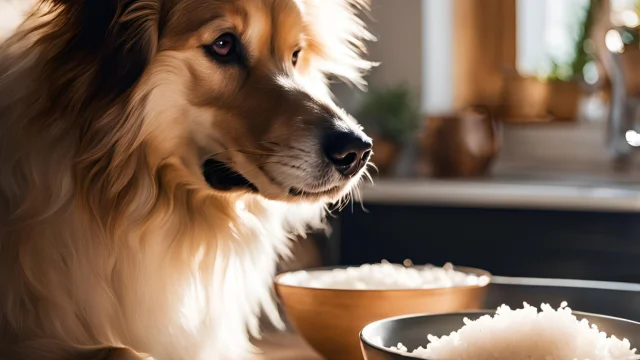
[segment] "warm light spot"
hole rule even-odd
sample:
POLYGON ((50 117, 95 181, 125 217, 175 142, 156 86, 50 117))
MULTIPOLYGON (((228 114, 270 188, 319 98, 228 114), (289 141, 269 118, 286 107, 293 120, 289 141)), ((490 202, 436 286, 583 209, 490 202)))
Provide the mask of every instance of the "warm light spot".
POLYGON ((597 83, 599 79, 599 74, 596 62, 592 61, 588 63, 584 66, 583 73, 583 77, 585 81, 586 82, 591 85, 593 85, 597 83))
POLYGON ((626 132, 625 137, 626 140, 628 144, 634 147, 640 147, 640 134, 634 130, 630 130, 626 132))
POLYGON ((637 12, 630 9, 623 11, 620 15, 620 19, 623 25, 629 28, 635 28, 639 26, 640 26, 640 18, 637 12))
POLYGON ((608 50, 613 53, 624 53, 625 46, 621 36, 619 32, 611 28, 606 34, 605 39, 605 43, 608 50))

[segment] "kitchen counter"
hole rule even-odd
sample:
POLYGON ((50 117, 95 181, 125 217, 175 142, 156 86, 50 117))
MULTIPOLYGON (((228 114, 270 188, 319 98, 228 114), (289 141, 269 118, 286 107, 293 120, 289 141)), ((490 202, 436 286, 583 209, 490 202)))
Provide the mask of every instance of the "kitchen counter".
POLYGON ((495 176, 484 178, 459 180, 403 179, 377 180, 374 186, 368 185, 363 188, 364 204, 409 205, 461 206, 469 207, 583 211, 626 212, 640 212, 640 179, 609 179, 605 178, 552 175, 500 174, 495 176))
MULTIPOLYGON (((485 309, 493 309, 504 303, 514 308, 521 308, 524 301, 534 306, 539 306, 543 301, 557 308, 562 301, 567 301, 573 310, 625 318, 631 320, 640 321, 640 285, 610 282, 526 278, 494 277, 492 284, 489 286, 484 306, 485 309)), ((322 359, 309 348, 300 337, 290 332, 285 333, 269 334, 258 345, 264 353, 248 360, 318 360, 322 359)))

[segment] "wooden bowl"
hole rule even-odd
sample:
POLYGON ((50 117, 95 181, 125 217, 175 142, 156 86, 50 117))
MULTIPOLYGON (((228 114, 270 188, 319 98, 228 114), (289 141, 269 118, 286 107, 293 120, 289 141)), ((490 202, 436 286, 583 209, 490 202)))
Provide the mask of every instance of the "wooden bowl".
MULTIPOLYGON (((299 333, 318 353, 328 360, 354 360, 363 359, 359 338, 360 331, 368 324, 381 319, 405 315, 427 313, 445 313, 480 309, 484 299, 487 281, 481 285, 431 289, 386 290, 344 290, 309 288, 284 284, 282 280, 288 273, 277 275, 275 282, 275 288, 288 318, 299 333)), ((455 266, 455 270, 484 277, 490 281, 491 274, 483 270, 455 266)), ((331 270, 326 268, 308 271, 331 270)))
MULTIPOLYGON (((421 346, 424 347, 428 344, 427 333, 440 337, 460 329, 464 325, 463 318, 468 318, 474 321, 484 315, 495 315, 495 311, 481 311, 444 314, 411 316, 387 319, 375 322, 366 326, 362 331, 360 335, 362 346, 362 351, 366 360, 396 360, 417 359, 413 356, 402 354, 377 345, 374 339, 379 338, 385 346, 394 346, 400 342, 411 351, 421 346)), ((606 316, 582 313, 573 311, 573 315, 580 319, 586 318, 592 324, 596 324, 600 330, 613 335, 621 339, 625 338, 629 340, 633 348, 639 346, 640 342, 640 323, 606 316)))

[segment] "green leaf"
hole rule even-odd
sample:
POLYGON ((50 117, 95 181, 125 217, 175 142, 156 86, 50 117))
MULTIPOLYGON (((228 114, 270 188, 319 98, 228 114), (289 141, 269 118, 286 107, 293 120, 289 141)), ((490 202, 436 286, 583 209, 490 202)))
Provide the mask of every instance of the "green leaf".
POLYGON ((369 127, 375 132, 391 141, 400 144, 403 142, 417 130, 419 126, 420 115, 417 106, 414 104, 411 91, 406 86, 402 85, 388 89, 371 89, 366 96, 360 110, 360 119, 365 127, 369 127))

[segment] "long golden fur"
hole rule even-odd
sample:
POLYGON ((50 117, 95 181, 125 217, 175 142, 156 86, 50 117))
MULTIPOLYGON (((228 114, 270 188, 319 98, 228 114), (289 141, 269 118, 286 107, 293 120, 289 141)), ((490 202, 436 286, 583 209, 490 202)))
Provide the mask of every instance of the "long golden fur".
POLYGON ((363 75, 373 64, 363 59, 363 42, 371 38, 356 14, 367 6, 366 0, 46 0, 39 3, 29 18, 0 46, 0 347, 0 360, 135 359, 151 356, 157 360, 238 359, 251 350, 248 333, 259 336, 258 316, 263 312, 281 326, 270 286, 277 258, 287 254, 289 237, 322 225, 326 204, 340 200, 356 187, 366 168, 344 178, 328 165, 322 155, 320 135, 329 128, 354 134, 367 141, 355 121, 332 103, 326 78, 339 78, 364 87, 363 75), (215 39, 228 31, 237 35, 245 56, 234 65, 215 61, 207 53, 214 42, 218 50, 228 44, 215 39), (214 183, 229 171, 243 176, 239 188, 217 189, 214 183), (219 169, 202 169, 210 158, 219 169))

